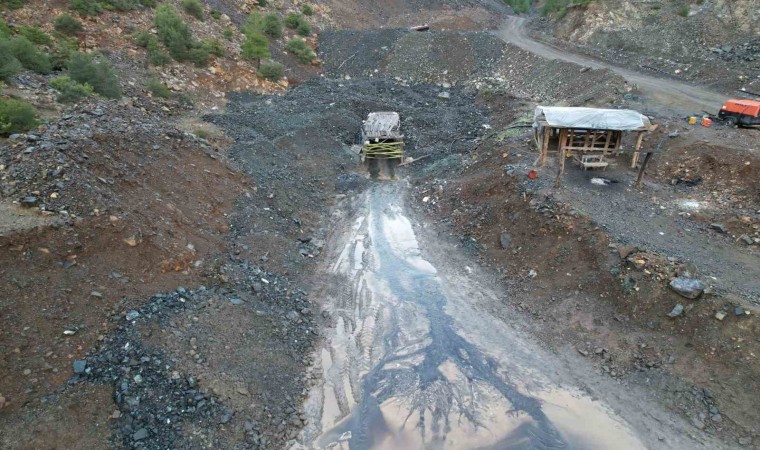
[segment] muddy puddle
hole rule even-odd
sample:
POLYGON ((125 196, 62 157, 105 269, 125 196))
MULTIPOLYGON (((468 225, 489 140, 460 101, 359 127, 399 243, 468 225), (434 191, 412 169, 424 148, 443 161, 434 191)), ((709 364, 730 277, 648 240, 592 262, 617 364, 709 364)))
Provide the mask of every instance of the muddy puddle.
POLYGON ((473 308, 472 295, 488 295, 485 289, 471 282, 457 283, 457 289, 449 289, 434 265, 423 258, 411 221, 403 214, 403 182, 376 183, 367 193, 365 204, 337 249, 330 276, 345 281, 346 287, 339 294, 324 300, 336 324, 330 329, 319 357, 322 380, 312 391, 304 409, 309 420, 300 440, 305 448, 366 449, 549 449, 553 448, 616 449, 645 448, 625 423, 600 402, 594 401, 570 386, 557 385, 541 374, 559 370, 542 351, 503 323, 473 308))

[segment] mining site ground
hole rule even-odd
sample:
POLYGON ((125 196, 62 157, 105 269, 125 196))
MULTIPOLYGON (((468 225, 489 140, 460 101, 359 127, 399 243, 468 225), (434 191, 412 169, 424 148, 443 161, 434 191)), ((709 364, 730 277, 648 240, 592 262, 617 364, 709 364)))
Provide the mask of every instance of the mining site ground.
POLYGON ((420 2, 332 2, 338 27, 319 33, 320 72, 278 94, 230 93, 224 107, 181 116, 140 102, 126 106, 98 99, 73 109, 44 132, 3 141, 2 165, 13 168, 0 207, 0 321, 0 448, 342 448, 350 449, 474 448, 757 448, 760 444, 759 349, 760 263, 758 130, 687 125, 682 116, 714 98, 710 90, 692 106, 679 91, 667 105, 668 80, 654 95, 609 67, 587 68, 510 44, 510 37, 522 33, 497 2, 420 2), (634 187, 635 172, 621 156, 605 172, 585 172, 569 164, 562 188, 555 187, 556 160, 540 167, 529 124, 536 103, 641 108, 660 126, 643 144, 667 148, 653 160, 641 189, 634 187), (362 121, 370 111, 399 111, 408 156, 421 159, 400 169, 396 180, 371 180, 352 149, 362 121), (699 277, 708 287, 699 299, 686 299, 667 286, 676 275, 699 277), (10 201, 23 190, 45 199, 45 210, 67 214, 33 214, 10 201), (185 121, 200 122, 211 132, 207 140, 181 130, 185 121), (408 31, 421 17, 430 19, 430 33, 408 31), (365 11, 379 23, 357 19, 355 11, 365 11), (667 316, 678 303, 683 312, 667 316))

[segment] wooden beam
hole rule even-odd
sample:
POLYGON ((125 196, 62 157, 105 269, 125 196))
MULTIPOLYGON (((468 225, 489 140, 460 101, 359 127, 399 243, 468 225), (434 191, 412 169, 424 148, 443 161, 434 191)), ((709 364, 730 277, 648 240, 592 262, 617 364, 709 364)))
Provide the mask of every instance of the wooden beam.
POLYGON ((541 154, 540 165, 543 166, 545 165, 548 158, 549 147, 550 137, 552 133, 552 128, 546 127, 543 132, 543 140, 541 150, 541 154))
POLYGON ((643 178, 644 172, 648 163, 650 160, 653 153, 651 152, 647 152, 643 161, 637 177, 636 184, 636 188, 641 188, 643 183, 643 178))
POLYGON ((635 147, 635 151, 632 157, 632 163, 631 168, 635 168, 638 162, 640 155, 640 151, 642 144, 644 135, 644 131, 639 131, 638 134, 635 147))
POLYGON ((559 168, 558 171, 556 182, 556 186, 558 189, 561 185, 561 179, 563 175, 565 163, 566 156, 565 155, 564 149, 559 153, 558 158, 559 158, 558 163, 559 168))

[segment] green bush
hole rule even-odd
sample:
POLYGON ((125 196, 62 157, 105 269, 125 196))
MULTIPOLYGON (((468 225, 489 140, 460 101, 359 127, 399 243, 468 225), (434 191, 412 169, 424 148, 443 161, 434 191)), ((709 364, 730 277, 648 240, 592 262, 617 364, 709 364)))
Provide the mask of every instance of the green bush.
POLYGON ((16 75, 24 69, 22 65, 12 52, 10 42, 6 40, 7 41, 0 41, 0 80, 10 82, 13 78, 16 75))
POLYGON ((284 20, 285 26, 291 29, 296 29, 300 23, 301 15, 295 13, 291 13, 286 16, 284 20))
POLYGON ((531 4, 531 0, 504 0, 505 3, 512 7, 513 11, 517 13, 526 13, 530 11, 531 4))
POLYGON ((72 54, 67 64, 68 73, 70 78, 81 84, 90 84, 95 92, 107 98, 121 98, 121 89, 118 77, 107 59, 97 54, 86 54, 77 52, 72 54))
POLYGON ((297 34, 301 35, 302 36, 310 36, 312 33, 312 26, 304 16, 299 19, 299 23, 296 29, 297 34))
POLYGON ((283 77, 284 73, 283 66, 279 63, 272 61, 262 63, 257 73, 258 76, 272 81, 276 81, 283 77))
POLYGON ((154 21, 158 34, 158 38, 166 47, 173 58, 178 61, 184 61, 188 59, 190 51, 193 47, 197 45, 194 40, 190 29, 187 23, 183 21, 181 17, 173 6, 168 3, 162 3, 156 10, 154 21))
POLYGON ((158 79, 156 78, 150 78, 146 84, 146 88, 153 95, 157 97, 164 98, 171 98, 172 94, 169 88, 158 79))
POLYGON ((5 37, 10 37, 12 33, 10 28, 7 25, 1 18, 0 20, 0 38, 5 37))
POLYGON ((93 94, 93 88, 91 85, 78 83, 69 77, 65 76, 51 80, 50 84, 58 93, 56 100, 62 103, 72 103, 89 96, 93 94))
POLYGON ((689 13, 689 7, 685 5, 682 6, 677 9, 677 14, 682 17, 688 17, 689 13))
POLYGON ((205 20, 205 15, 203 6, 199 0, 182 0, 182 6, 185 11, 190 15, 201 21, 205 20))
POLYGON ((257 2, 260 7, 264 7, 268 6, 268 1, 266 0, 258 0, 257 2))
POLYGON ((143 4, 138 0, 105 0, 102 4, 105 9, 109 10, 124 11, 128 11, 132 10, 137 9, 143 4))
POLYGON ((29 26, 24 26, 22 25, 17 27, 18 31, 20 35, 26 38, 31 42, 37 45, 49 45, 52 41, 50 36, 45 33, 37 27, 29 26))
POLYGON ((309 16, 313 15, 314 12, 312 7, 310 5, 306 4, 304 4, 301 9, 302 14, 309 16))
POLYGON ((215 20, 220 20, 222 15, 223 14, 219 11, 217 10, 213 10, 210 12, 210 16, 215 20))
POLYGON ((201 46, 190 49, 188 55, 188 60, 194 63, 198 67, 205 67, 208 65, 211 55, 209 49, 202 46, 201 46))
POLYGON ((217 57, 225 57, 225 52, 223 44, 217 39, 205 39, 201 41, 200 46, 207 49, 210 54, 217 57))
POLYGON ((241 28, 241 32, 246 35, 255 34, 259 34, 263 33, 264 22, 261 16, 258 12, 254 11, 248 17, 245 24, 241 28))
POLYGON ((83 30, 82 24, 75 18, 68 14, 64 13, 56 17, 54 22, 54 26, 55 30, 61 33, 68 35, 75 35, 83 30))
POLYGON ((269 36, 276 39, 281 37, 283 33, 283 29, 282 24, 278 15, 274 13, 270 13, 264 17, 263 30, 264 33, 269 36))
POLYGON ((242 45, 242 56, 245 58, 257 60, 257 68, 260 64, 260 60, 271 56, 271 53, 269 49, 269 41, 263 34, 255 33, 247 35, 242 45))
POLYGON ((36 110, 31 105, 25 102, 12 99, 0 99, 0 135, 7 136, 11 134, 25 132, 37 126, 36 110))
POLYGON ((147 48, 151 40, 151 39, 156 40, 154 36, 150 32, 146 31, 141 31, 133 35, 133 39, 135 44, 143 48, 147 48))
POLYGON ((234 33, 232 28, 230 27, 228 27, 223 31, 223 35, 226 40, 230 41, 233 39, 234 33))
POLYGON ((48 55, 38 49, 33 43, 23 36, 19 36, 8 40, 9 47, 7 51, 11 52, 24 68, 42 74, 50 73, 52 66, 48 55))
POLYGON ((81 15, 84 16, 92 16, 99 15, 103 9, 100 3, 94 0, 70 0, 70 7, 81 15))
POLYGON ((50 58, 52 67, 57 70, 65 68, 66 63, 72 54, 76 52, 78 49, 79 44, 77 39, 73 38, 69 38, 61 36, 55 42, 51 51, 50 58))
POLYGON ((148 43, 146 47, 150 63, 156 66, 161 66, 169 64, 171 62, 171 58, 169 54, 164 51, 160 46, 156 38, 152 36, 148 43))
POLYGON ((302 63, 306 64, 311 62, 317 57, 313 51, 303 39, 299 38, 294 38, 289 41, 286 46, 286 50, 291 53, 302 63))
POLYGON ((25 2, 22 0, 0 0, 0 6, 4 8, 11 9, 18 9, 24 6, 25 2))

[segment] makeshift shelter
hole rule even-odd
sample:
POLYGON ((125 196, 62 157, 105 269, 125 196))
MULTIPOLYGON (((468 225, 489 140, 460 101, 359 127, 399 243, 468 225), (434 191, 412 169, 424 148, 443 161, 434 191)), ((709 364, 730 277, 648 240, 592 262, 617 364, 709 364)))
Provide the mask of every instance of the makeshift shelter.
POLYGON ((553 141, 556 141, 556 150, 558 154, 560 167, 557 182, 558 186, 563 172, 565 157, 572 156, 584 169, 607 167, 605 156, 622 153, 632 153, 632 167, 636 167, 639 157, 644 134, 655 129, 657 125, 652 125, 649 118, 635 111, 576 107, 554 107, 538 106, 535 111, 533 128, 537 147, 540 151, 540 164, 545 165, 553 141), (622 137, 624 132, 637 132, 635 147, 628 149, 622 148, 622 137))

